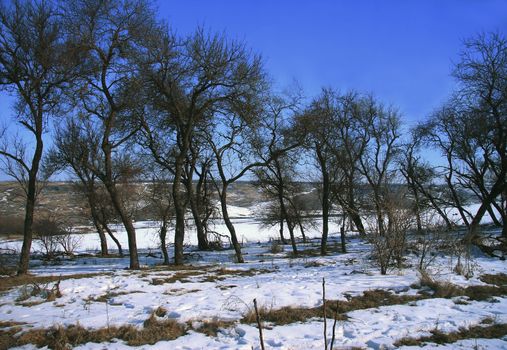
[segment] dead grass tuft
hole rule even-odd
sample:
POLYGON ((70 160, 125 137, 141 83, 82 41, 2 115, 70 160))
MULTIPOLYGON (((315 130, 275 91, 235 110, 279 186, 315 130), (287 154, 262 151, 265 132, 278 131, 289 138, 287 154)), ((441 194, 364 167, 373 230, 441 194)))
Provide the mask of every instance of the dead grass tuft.
POLYGON ((9 349, 14 347, 18 345, 17 344, 15 337, 14 337, 16 333, 18 333, 21 329, 21 327, 17 326, 13 326, 15 327, 10 327, 6 329, 2 328, 0 328, 0 349, 9 349))
POLYGON ((14 287, 26 285, 41 284, 47 284, 61 280, 75 279, 88 278, 99 276, 110 275, 110 273, 90 273, 88 274, 78 274, 58 276, 38 276, 27 274, 19 276, 5 277, 0 278, 0 291, 5 291, 9 289, 14 287))
POLYGON ((134 290, 136 291, 117 291, 119 292, 110 291, 104 294, 94 297, 90 297, 86 299, 85 300, 85 301, 102 302, 106 302, 115 297, 124 295, 128 295, 136 293, 146 293, 143 291, 138 291, 134 290))
MULTIPOLYGON (((352 297, 348 297, 348 301, 339 301, 327 300, 327 305, 326 314, 331 318, 336 314, 338 320, 347 320, 346 313, 351 311, 389 305, 404 304, 411 301, 420 299, 420 296, 400 295, 392 294, 391 292, 382 290, 372 290, 370 291, 365 291, 363 295, 352 297)), ((277 325, 283 325, 298 322, 304 322, 312 318, 323 317, 323 307, 317 307, 310 308, 300 307, 285 307, 276 309, 260 306, 259 313, 262 320, 273 323, 277 325)), ((256 317, 254 309, 249 309, 240 322, 249 324, 256 322, 256 317)))
MULTIPOLYGON (((356 310, 401 304, 405 304, 409 302, 421 299, 421 296, 407 295, 401 295, 393 294, 392 292, 380 289, 366 291, 361 295, 352 297, 348 297, 348 301, 329 301, 328 304, 331 312, 338 311, 338 313, 344 313, 356 310)), ((332 315, 333 313, 328 312, 327 315, 332 315)))
POLYGON ((8 328, 12 327, 19 326, 26 324, 25 322, 9 321, 0 321, 0 328, 8 328))
POLYGON ((480 276, 480 280, 486 283, 498 286, 507 286, 507 274, 501 273, 499 274, 487 274, 480 276))
POLYGON ((192 277, 197 276, 202 274, 202 272, 193 270, 189 270, 187 271, 179 271, 172 275, 173 276, 165 277, 153 278, 150 283, 150 284, 155 285, 160 285, 174 283, 178 281, 182 283, 186 283, 191 282, 190 277, 192 277))
MULTIPOLYGON (((304 322, 315 317, 322 317, 322 308, 314 308, 292 307, 285 307, 278 309, 269 308, 265 306, 261 306, 258 311, 262 321, 266 321, 278 325, 284 325, 297 322, 304 322)), ((257 322, 254 308, 248 310, 248 311, 241 320, 242 323, 251 324, 257 322)))
POLYGON ((214 319, 208 320, 202 321, 202 322, 199 327, 193 329, 197 332, 203 333, 204 334, 208 336, 216 337, 218 333, 221 329, 226 329, 231 327, 234 323, 233 321, 229 321, 221 320, 217 318, 212 318, 214 319))
POLYGON ((460 287, 448 282, 444 282, 436 281, 426 274, 422 274, 420 282, 421 286, 426 286, 432 290, 432 297, 441 298, 450 298, 460 296, 466 296, 473 300, 480 301, 487 300, 493 297, 498 296, 507 295, 507 286, 475 285, 476 286, 460 287))
POLYGON ((163 307, 159 306, 153 313, 155 316, 159 317, 163 317, 167 314, 167 310, 163 307))
POLYGON ((211 282, 222 281, 229 277, 248 277, 257 275, 265 273, 269 273, 273 270, 265 269, 254 269, 254 268, 246 270, 237 269, 235 270, 233 269, 221 268, 219 269, 210 271, 208 275, 204 278, 199 281, 204 282, 211 282))
POLYGON ((163 294, 168 295, 172 295, 176 296, 193 293, 201 291, 200 289, 193 289, 177 288, 173 288, 163 292, 163 294))
POLYGON ((272 243, 271 244, 269 249, 269 253, 274 254, 282 253, 284 250, 283 244, 279 241, 278 240, 274 240, 270 242, 272 243))
POLYGON ((144 323, 142 328, 138 328, 130 325, 97 329, 86 329, 78 324, 65 327, 57 326, 46 329, 34 329, 23 332, 18 338, 14 336, 21 329, 16 327, 5 330, 0 330, 0 348, 2 349, 29 344, 33 344, 38 347, 47 347, 56 350, 63 350, 80 344, 84 344, 90 342, 96 343, 109 342, 115 339, 119 339, 124 340, 129 346, 138 346, 148 344, 154 344, 159 341, 166 340, 172 340, 186 334, 186 327, 171 319, 162 319, 158 315, 164 314, 160 308, 153 312, 150 316, 144 323))
POLYGON ((445 333, 437 329, 431 331, 431 335, 415 338, 408 337, 400 339, 393 344, 397 347, 404 346, 418 346, 428 342, 440 344, 447 344, 454 343, 460 340, 467 339, 492 339, 501 338, 507 335, 507 324, 495 324, 487 323, 485 327, 483 321, 481 325, 476 325, 465 328, 460 328, 457 332, 445 333))

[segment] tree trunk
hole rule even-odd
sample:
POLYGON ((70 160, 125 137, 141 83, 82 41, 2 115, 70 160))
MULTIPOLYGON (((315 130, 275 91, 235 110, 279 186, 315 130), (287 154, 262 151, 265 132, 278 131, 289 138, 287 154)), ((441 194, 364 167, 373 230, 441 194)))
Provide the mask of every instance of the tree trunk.
POLYGON ((99 236, 101 248, 101 256, 103 257, 108 256, 108 252, 107 239, 104 230, 94 215, 92 213, 92 220, 95 227, 99 236))
POLYGON ((417 190, 413 184, 411 186, 415 201, 415 212, 416 220, 417 232, 418 234, 422 234, 422 223, 421 216, 420 203, 419 194, 417 190))
POLYGON ((102 225, 108 234, 109 236, 114 242, 117 247, 119 256, 122 257, 124 256, 123 250, 121 244, 109 227, 107 223, 103 222, 102 221, 102 225))
POLYGON ((452 168, 449 175, 446 178, 447 184, 451 192, 451 194, 455 204, 455 206, 459 213, 464 225, 469 228, 470 224, 467 218, 456 190, 453 184, 451 179, 452 173, 452 168))
POLYGON ((346 244, 345 233, 346 217, 344 213, 343 218, 342 225, 340 231, 341 245, 342 253, 346 253, 346 244))
POLYGON ((195 200, 191 200, 191 203, 190 203, 195 224, 197 233, 198 245, 198 249, 201 250, 209 250, 209 244, 205 229, 202 221, 201 220, 201 215, 200 211, 196 208, 195 200))
POLYGON ((298 224, 302 235, 303 243, 307 243, 306 234, 305 236, 304 228, 301 221, 301 218, 298 218, 298 224))
POLYGON ((136 238, 136 234, 134 226, 130 217, 126 212, 115 185, 109 182, 108 181, 105 185, 110 195, 113 205, 115 209, 119 215, 124 226, 127 232, 128 243, 129 249, 130 265, 130 269, 140 269, 137 247, 136 238))
POLYGON ((415 183, 416 186, 426 199, 428 199, 432 207, 436 210, 439 215, 444 221, 448 230, 452 228, 452 224, 447 216, 436 202, 434 197, 428 192, 424 189, 423 185, 419 183, 415 183))
POLYGON ((166 241, 167 231, 167 222, 166 218, 163 218, 163 222, 160 231, 159 235, 160 239, 161 249, 163 256, 163 265, 168 265, 170 264, 166 241))
MULTIPOLYGON (((490 205, 487 209, 488 212, 495 226, 500 227, 502 227, 502 223, 496 216, 492 206, 490 205)), ((491 204, 500 212, 500 216, 501 214, 501 208, 494 200, 491 204)))
POLYGON ((365 229, 360 216, 358 208, 356 206, 354 191, 354 179, 353 172, 348 178, 348 188, 349 186, 347 197, 349 202, 345 204, 347 215, 354 224, 361 236, 365 236, 365 229))
POLYGON ((194 221, 196 227, 198 243, 198 250, 209 250, 209 244, 203 223, 201 218, 202 214, 197 203, 193 189, 192 179, 190 173, 186 186, 191 210, 194 221))
POLYGON ((104 256, 103 257, 108 255, 108 249, 106 236, 104 230, 104 229, 100 223, 99 216, 98 211, 97 213, 97 208, 95 207, 93 199, 89 197, 88 202, 89 200, 90 210, 91 214, 93 223, 96 229, 99 236, 101 247, 101 256, 104 256))
MULTIPOLYGON (((482 203, 472 221, 470 224, 468 232, 465 238, 466 243, 471 243, 477 236, 477 230, 484 215, 490 205, 493 200, 501 194, 507 187, 505 180, 502 176, 505 177, 506 173, 502 171, 501 176, 493 186, 488 196, 484 198, 482 203)), ((505 221, 504 224, 505 227, 505 221)))
POLYGON ((235 251, 236 257, 238 263, 244 263, 244 259, 241 251, 241 247, 237 238, 236 232, 228 213, 227 206, 227 185, 223 183, 222 189, 220 195, 221 207, 222 211, 223 219, 229 231, 231 236, 231 240, 235 251))
POLYGON ((174 261, 176 265, 181 265, 184 261, 183 251, 185 224, 185 201, 180 190, 182 173, 183 161, 181 157, 178 157, 176 161, 175 172, 172 191, 175 210, 175 215, 176 219, 175 226, 174 251, 174 261))
POLYGON ((119 193, 118 192, 114 178, 112 169, 113 165, 112 154, 112 147, 109 139, 114 121, 115 113, 113 112, 105 123, 105 129, 101 147, 104 155, 104 173, 102 177, 102 181, 111 199, 113 206, 120 217, 127 233, 129 250, 130 264, 130 269, 140 269, 136 240, 136 233, 131 219, 127 213, 119 193))
POLYGON ((37 182, 37 176, 42 155, 43 150, 42 129, 42 117, 37 119, 36 132, 36 148, 32 160, 32 165, 28 175, 27 194, 25 210, 25 215, 23 233, 23 241, 17 274, 22 275, 28 272, 31 248, 33 236, 33 231, 34 211, 36 203, 37 190, 36 186, 37 182))
POLYGON ((279 223, 279 231, 281 243, 284 245, 286 244, 286 241, 284 235, 284 223, 283 214, 282 216, 279 223))
POLYGON ((293 253, 296 257, 298 254, 298 253, 295 236, 294 231, 294 226, 295 226, 291 221, 286 218, 287 226, 288 226, 291 243, 293 253))
POLYGON ((327 255, 327 244, 329 228, 329 208, 330 210, 329 196, 330 186, 329 175, 327 172, 326 164, 326 160, 319 146, 317 146, 316 149, 317 154, 321 169, 323 183, 322 184, 322 221, 323 219, 322 227, 322 231, 321 246, 320 251, 321 255, 327 255))
POLYGON ((28 191, 26 207, 25 212, 24 227, 23 232, 23 242, 21 252, 20 261, 17 273, 18 275, 22 275, 28 273, 30 255, 33 233, 32 229, 33 223, 33 216, 35 204, 35 190, 32 195, 29 185, 29 191, 28 191))
POLYGON ((357 209, 353 208, 352 208, 348 210, 347 209, 347 214, 350 219, 351 219, 359 233, 363 236, 365 235, 365 229, 360 216, 359 215, 357 209))

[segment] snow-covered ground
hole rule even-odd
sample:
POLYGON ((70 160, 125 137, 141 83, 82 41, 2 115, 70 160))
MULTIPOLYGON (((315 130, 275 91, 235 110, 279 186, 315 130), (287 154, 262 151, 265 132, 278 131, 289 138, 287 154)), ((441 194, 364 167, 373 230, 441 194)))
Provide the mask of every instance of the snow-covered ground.
MULTIPOLYGON (((322 278, 326 279, 326 299, 342 300, 375 289, 389 290, 400 295, 415 295, 418 291, 410 287, 419 281, 415 258, 410 256, 405 269, 392 269, 387 276, 382 276, 369 259, 369 246, 351 234, 348 239, 348 254, 335 253, 329 256, 291 258, 288 254, 291 246, 284 246, 285 252, 271 253, 269 239, 278 237, 277 228, 265 229, 240 208, 234 220, 240 239, 244 244, 245 264, 235 264, 232 250, 200 253, 188 247, 188 261, 193 269, 180 271, 154 267, 160 260, 157 249, 156 224, 149 222, 136 222, 141 264, 147 267, 140 271, 127 270, 128 258, 84 257, 65 261, 59 265, 44 265, 37 262, 31 271, 37 275, 60 275, 101 272, 98 276, 62 280, 60 286, 62 296, 54 301, 45 301, 39 297, 31 297, 20 303, 20 296, 26 292, 23 286, 13 288, 0 295, 0 321, 25 322, 24 329, 77 324, 91 328, 128 324, 139 326, 160 306, 168 311, 166 316, 182 323, 188 322, 195 323, 216 318, 235 322, 234 326, 222 330, 215 337, 192 331, 177 339, 139 347, 146 349, 260 349, 258 329, 253 325, 238 322, 251 307, 254 297, 261 306, 276 309, 286 306, 303 307, 322 306, 322 278)), ((507 296, 485 301, 474 301, 461 297, 452 299, 432 298, 396 305, 352 311, 347 314, 349 320, 337 322, 335 349, 355 347, 376 349, 393 348, 393 343, 401 338, 427 335, 434 329, 449 332, 480 323, 488 317, 498 323, 507 323, 507 296)), ((307 321, 264 328, 264 340, 267 349, 323 349, 323 318, 314 318, 307 321)), ((463 286, 485 284, 478 278, 483 274, 507 273, 507 263, 479 255, 473 260, 474 276, 468 280, 451 272, 456 262, 449 257, 441 256, 436 259, 431 270, 436 279, 463 286)), ((424 349, 507 349, 507 337, 501 339, 469 339, 446 345, 426 345, 424 349)), ((81 345, 75 349, 130 349, 122 340, 112 343, 89 343, 81 345)), ((100 246, 95 234, 86 234, 81 243, 80 250, 95 250, 100 246)), ((332 225, 330 247, 339 247, 338 229, 332 225)), ((318 239, 300 247, 310 249, 318 246, 318 239)), ((3 242, 1 246, 17 248, 20 242, 3 242)), ((319 237, 319 228, 308 231, 308 237, 319 237)), ((218 222, 215 230, 226 234, 225 227, 218 222)), ((331 336, 332 319, 328 319, 328 340, 331 336)), ((125 233, 120 232, 119 237, 127 248, 125 233)), ((196 244, 192 233, 187 240, 187 244, 196 244)), ((28 344, 24 349, 34 348, 28 344)))

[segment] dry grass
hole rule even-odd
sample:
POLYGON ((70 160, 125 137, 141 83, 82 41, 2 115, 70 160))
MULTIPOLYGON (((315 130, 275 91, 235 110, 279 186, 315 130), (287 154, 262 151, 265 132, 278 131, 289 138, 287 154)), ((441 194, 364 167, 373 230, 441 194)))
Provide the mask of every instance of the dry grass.
MULTIPOLYGON (((208 336, 216 337, 219 331, 220 330, 229 328, 234 325, 234 321, 229 321, 221 320, 217 318, 214 318, 214 319, 202 321, 199 327, 192 329, 198 332, 202 333, 208 336)), ((188 323, 191 324, 191 322, 188 323)))
POLYGON ((487 274, 480 276, 480 280, 486 283, 498 286, 507 286, 507 274, 499 273, 501 274, 487 274))
POLYGON ((62 296, 59 285, 61 280, 57 280, 51 287, 51 282, 45 283, 46 284, 33 283, 29 285, 25 285, 21 287, 19 296, 15 300, 16 304, 25 306, 29 307, 40 304, 44 302, 49 302, 54 301, 62 296), (32 301, 26 301, 32 297, 37 297, 41 300, 32 301))
MULTIPOLYGON (((493 297, 507 295, 507 285, 496 286, 488 285, 478 285, 465 287, 461 287, 448 282, 444 282, 436 281, 426 274, 422 274, 420 282, 421 286, 429 287, 432 291, 431 297, 438 298, 450 298, 460 296, 466 296, 473 300, 480 301, 488 300, 493 297)), ((485 279, 492 281, 498 281, 499 277, 492 277, 498 275, 491 275, 485 279)))
POLYGON ((431 335, 415 338, 406 337, 399 340, 394 343, 395 347, 404 346, 418 346, 428 342, 440 344, 447 344, 454 343, 460 340, 467 339, 477 339, 481 338, 486 339, 492 339, 501 338, 507 335, 507 324, 491 324, 485 323, 488 325, 477 325, 466 328, 460 328, 457 332, 445 333, 437 329, 431 331, 431 335))
MULTIPOLYGON (((344 320, 347 318, 346 313, 351 311, 390 305, 403 304, 415 300, 421 299, 421 296, 398 295, 390 293, 392 292, 381 290, 373 290, 369 291, 365 291, 363 295, 353 297, 349 297, 347 301, 338 301, 326 300, 327 308, 326 313, 331 319, 336 313, 337 319, 344 320)), ((300 307, 284 307, 279 309, 275 309, 261 306, 259 310, 260 317, 264 321, 270 322, 277 325, 283 325, 298 322, 304 322, 312 318, 323 317, 323 307, 317 307, 310 308, 300 307)), ((240 322, 249 324, 256 322, 256 317, 254 309, 250 309, 244 316, 240 322)))
POLYGON ((111 291, 96 297, 91 297, 84 300, 87 301, 102 302, 106 302, 110 299, 118 296, 134 294, 135 293, 146 293, 143 291, 139 291, 135 290, 133 291, 121 291, 115 292, 111 291))
POLYGON ((246 270, 221 268, 219 269, 210 271, 207 276, 200 280, 200 282, 211 282, 222 281, 229 277, 248 277, 258 275, 260 274, 273 272, 272 270, 266 269, 254 269, 254 268, 246 270))
POLYGON ((20 216, 6 216, 0 215, 0 236, 8 237, 17 237, 22 236, 23 232, 24 222, 24 218, 20 216))
MULTIPOLYGON (((332 312, 336 309, 340 313, 344 313, 356 310, 385 306, 402 304, 421 299, 421 296, 407 295, 398 295, 382 289, 365 291, 362 295, 351 297, 349 297, 347 301, 328 301, 328 304, 332 312)), ((327 312, 328 315, 332 315, 333 313, 327 312)))
POLYGON ((7 321, 0 321, 0 328, 7 328, 19 326, 26 324, 25 322, 7 321))
POLYGON ((17 333, 22 329, 18 326, 13 326, 15 327, 8 327, 7 329, 1 328, 0 329, 0 349, 9 349, 14 347, 17 346, 17 342, 14 336, 17 333))
POLYGON ((193 289, 177 288, 173 288, 163 292, 163 294, 168 295, 172 295, 176 296, 193 293, 201 291, 200 289, 193 289))
POLYGON ((269 253, 276 254, 280 253, 284 251, 284 247, 282 243, 281 242, 277 240, 272 240, 271 243, 270 247, 268 251, 269 253))
POLYGON ((161 285, 165 284, 174 283, 178 281, 182 283, 186 283, 191 282, 190 277, 192 277, 197 276, 202 274, 202 272, 198 271, 191 270, 187 271, 179 271, 172 275, 173 276, 165 277, 153 278, 150 283, 150 284, 155 285, 161 285))
POLYGON ((75 279, 88 278, 97 276, 110 275, 110 273, 91 273, 87 274, 78 274, 58 276, 36 276, 28 274, 19 276, 6 277, 0 278, 0 291, 5 291, 11 288, 19 286, 37 284, 46 284, 60 280, 75 279))
POLYGON ((22 333, 17 337, 13 336, 22 329, 16 327, 5 330, 0 330, 0 349, 7 349, 11 347, 33 344, 39 347, 47 347, 56 350, 61 350, 68 349, 68 345, 74 346, 91 342, 96 343, 109 342, 115 339, 119 339, 124 340, 129 346, 138 346, 148 344, 154 344, 159 341, 166 340, 172 340, 186 334, 187 328, 173 320, 169 319, 161 319, 167 312, 163 309, 159 308, 152 313, 149 318, 145 321, 142 328, 138 328, 130 325, 97 329, 86 329, 78 324, 65 327, 58 326, 47 329, 33 329, 22 333))
MULTIPOLYGON (((315 317, 322 317, 322 308, 287 307, 285 307, 278 309, 269 308, 265 306, 261 306, 259 309, 259 314, 262 321, 266 321, 278 325, 284 325, 297 322, 304 322, 315 317)), ((250 309, 241 320, 242 323, 251 324, 256 322, 256 315, 254 309, 250 309)))

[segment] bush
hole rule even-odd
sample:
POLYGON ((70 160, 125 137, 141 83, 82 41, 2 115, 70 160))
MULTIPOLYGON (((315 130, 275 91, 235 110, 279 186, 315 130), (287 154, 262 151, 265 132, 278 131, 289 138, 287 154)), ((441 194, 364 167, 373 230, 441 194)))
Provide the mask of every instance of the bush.
POLYGON ((54 216, 48 216, 36 221, 33 226, 34 235, 35 239, 39 242, 43 256, 48 260, 54 260, 60 251, 69 256, 73 256, 81 241, 81 237, 74 235, 73 232, 72 227, 61 220, 56 219, 54 216))
POLYGON ((387 198, 383 204, 382 212, 382 216, 377 215, 371 219, 370 229, 367 233, 367 238, 372 247, 371 255, 374 262, 380 269, 382 275, 387 274, 388 269, 394 262, 398 268, 402 267, 403 258, 406 250, 406 242, 407 232, 411 227, 413 220, 413 215, 409 209, 407 209, 393 198, 387 198))
POLYGON ((269 252, 275 254, 280 253, 284 251, 284 248, 282 244, 277 240, 273 240, 271 241, 271 245, 269 251, 269 252))
POLYGON ((22 217, 16 216, 5 216, 1 215, 0 218, 0 236, 18 235, 22 235, 23 233, 24 221, 22 217))

